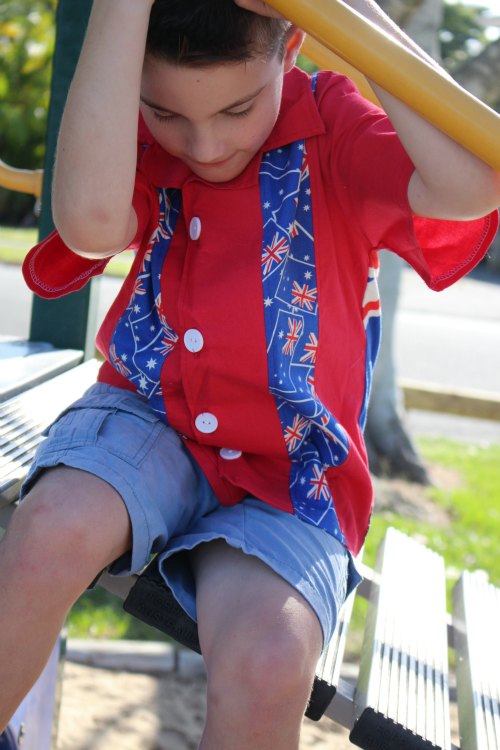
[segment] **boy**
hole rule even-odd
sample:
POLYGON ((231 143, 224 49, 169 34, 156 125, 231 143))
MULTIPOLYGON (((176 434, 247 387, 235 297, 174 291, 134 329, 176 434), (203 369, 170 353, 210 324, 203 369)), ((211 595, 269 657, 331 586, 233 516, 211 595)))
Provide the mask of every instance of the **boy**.
MULTIPOLYGON (((204 750, 295 750, 320 648, 333 631, 339 606, 359 579, 352 562, 366 534, 372 499, 362 433, 379 328, 375 251, 394 248, 436 289, 443 288, 478 263, 495 233, 500 190, 497 174, 378 88, 376 92, 393 121, 365 102, 344 78, 323 72, 314 81, 293 67, 303 34, 257 0, 96 0, 63 120, 54 179, 54 215, 58 232, 31 251, 24 269, 30 287, 48 298, 72 291, 103 270, 108 258, 129 245, 138 249, 133 267, 99 332, 98 345, 105 358, 98 383, 55 423, 37 455, 24 490, 26 495, 0 548, 1 602, 0 682, 10 688, 0 696, 0 727, 39 673, 72 603, 105 566, 116 574, 139 570, 158 551, 162 574, 189 615, 197 620, 208 676, 207 720, 200 746, 204 750)), ((371 4, 358 8, 391 30, 392 26, 371 4)))

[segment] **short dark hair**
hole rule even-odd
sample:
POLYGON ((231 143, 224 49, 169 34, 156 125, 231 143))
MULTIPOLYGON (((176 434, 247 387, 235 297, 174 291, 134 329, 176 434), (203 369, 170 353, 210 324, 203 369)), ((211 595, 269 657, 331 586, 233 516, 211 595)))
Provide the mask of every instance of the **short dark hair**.
POLYGON ((233 0, 155 0, 152 6, 145 53, 177 64, 205 66, 227 62, 244 62, 261 55, 269 58, 277 54, 284 57, 286 34, 290 26, 289 22, 259 15, 245 10, 236 5, 233 0))

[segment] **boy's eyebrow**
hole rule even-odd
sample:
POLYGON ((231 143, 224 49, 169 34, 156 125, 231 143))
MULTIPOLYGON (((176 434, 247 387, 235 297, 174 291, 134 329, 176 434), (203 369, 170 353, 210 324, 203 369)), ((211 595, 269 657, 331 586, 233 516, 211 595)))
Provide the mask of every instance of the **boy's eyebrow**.
MULTIPOLYGON (((226 111, 242 105, 250 101, 256 97, 262 92, 265 87, 265 84, 253 93, 246 96, 230 104, 223 108, 220 112, 226 111)), ((149 100, 145 97, 141 95, 140 100, 145 104, 151 108, 157 110, 175 115, 179 114, 172 110, 164 107, 149 100)))

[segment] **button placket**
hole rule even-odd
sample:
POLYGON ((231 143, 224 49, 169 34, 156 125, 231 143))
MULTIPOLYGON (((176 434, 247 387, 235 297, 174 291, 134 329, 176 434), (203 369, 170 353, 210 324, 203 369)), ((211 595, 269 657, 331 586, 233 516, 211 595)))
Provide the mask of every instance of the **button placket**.
POLYGON ((201 234, 202 225, 199 217, 196 216, 191 219, 189 227, 189 233, 190 239, 194 241, 198 240, 201 234))
POLYGON ((195 426, 198 431, 204 434, 210 434, 216 431, 218 427, 218 421, 215 415, 208 412, 203 412, 198 415, 195 420, 195 426))
POLYGON ((196 353, 202 350, 204 345, 204 339, 202 334, 199 330, 195 329, 188 329, 185 333, 183 338, 186 349, 192 353, 196 353))
POLYGON ((242 456, 242 451, 236 449, 224 448, 220 448, 219 455, 225 460, 233 460, 237 459, 242 456))

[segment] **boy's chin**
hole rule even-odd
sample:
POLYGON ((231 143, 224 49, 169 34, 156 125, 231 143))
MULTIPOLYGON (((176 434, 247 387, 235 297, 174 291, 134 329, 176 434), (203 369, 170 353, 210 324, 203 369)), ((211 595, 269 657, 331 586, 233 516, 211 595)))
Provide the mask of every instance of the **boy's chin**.
POLYGON ((227 182, 236 178, 244 171, 250 162, 252 157, 244 158, 234 156, 220 162, 206 164, 192 161, 186 162, 194 174, 207 181, 216 183, 223 182, 227 182))

